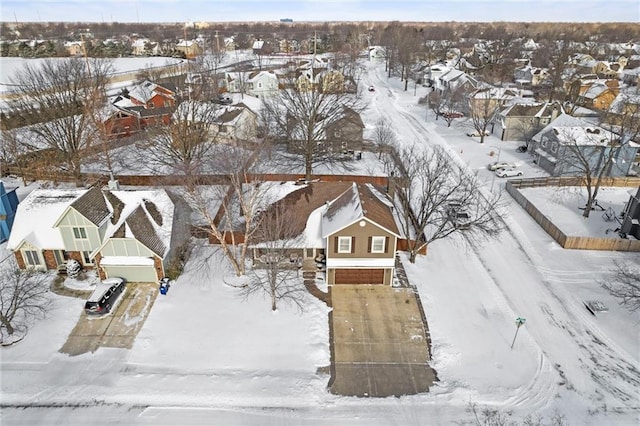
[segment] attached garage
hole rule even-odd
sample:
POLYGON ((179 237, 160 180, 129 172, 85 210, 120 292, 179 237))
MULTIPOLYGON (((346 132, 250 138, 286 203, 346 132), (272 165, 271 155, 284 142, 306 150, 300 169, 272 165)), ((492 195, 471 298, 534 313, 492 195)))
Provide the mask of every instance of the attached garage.
POLYGON ((154 266, 138 266, 124 265, 120 266, 116 265, 104 265, 103 268, 108 278, 115 277, 120 277, 126 279, 127 282, 157 282, 158 280, 154 266))
POLYGON ((348 269, 335 269, 334 284, 384 284, 385 270, 380 268, 373 269, 359 268, 350 268, 348 269))

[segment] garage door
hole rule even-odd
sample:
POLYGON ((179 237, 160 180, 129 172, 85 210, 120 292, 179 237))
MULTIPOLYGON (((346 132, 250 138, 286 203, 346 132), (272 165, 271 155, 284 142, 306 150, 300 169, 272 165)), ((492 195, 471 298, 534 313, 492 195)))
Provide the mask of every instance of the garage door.
POLYGON ((384 269, 335 269, 335 276, 334 280, 335 284, 384 284, 384 269))
POLYGON ((157 282, 158 280, 154 266, 129 266, 105 265, 104 268, 107 277, 120 277, 126 279, 127 282, 157 282))

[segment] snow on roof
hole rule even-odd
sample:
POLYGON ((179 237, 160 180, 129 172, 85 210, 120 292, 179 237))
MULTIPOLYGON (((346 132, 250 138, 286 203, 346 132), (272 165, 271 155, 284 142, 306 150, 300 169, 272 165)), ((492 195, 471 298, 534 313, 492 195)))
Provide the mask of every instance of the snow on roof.
POLYGON ((7 245, 7 249, 17 250, 24 240, 39 249, 65 249, 59 229, 53 227, 54 224, 68 207, 88 191, 84 189, 70 189, 66 190, 54 189, 39 189, 31 192, 18 206, 11 234, 7 245))
POLYGON ((562 114, 557 118, 546 126, 534 136, 534 140, 539 141, 542 136, 551 135, 559 142, 575 145, 599 145, 608 143, 615 138, 614 134, 600 127, 579 118, 573 117, 567 114, 562 114))
MULTIPOLYGON (((109 191, 113 195, 124 204, 117 208, 119 214, 117 218, 108 225, 105 235, 105 243, 108 238, 135 238, 161 257, 165 256, 170 246, 173 223, 174 205, 165 190, 135 191, 109 191)), ((115 212, 114 199, 108 199, 111 209, 115 212)), ((99 247, 94 253, 100 250, 99 247)))

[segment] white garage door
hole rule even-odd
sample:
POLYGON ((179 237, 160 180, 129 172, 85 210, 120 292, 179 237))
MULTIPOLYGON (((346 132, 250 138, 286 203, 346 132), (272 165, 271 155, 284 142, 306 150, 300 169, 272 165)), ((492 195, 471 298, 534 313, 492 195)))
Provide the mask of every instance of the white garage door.
POLYGON ((123 278, 128 282, 157 282, 158 280, 154 266, 129 266, 106 265, 103 267, 108 278, 115 277, 119 277, 123 278))

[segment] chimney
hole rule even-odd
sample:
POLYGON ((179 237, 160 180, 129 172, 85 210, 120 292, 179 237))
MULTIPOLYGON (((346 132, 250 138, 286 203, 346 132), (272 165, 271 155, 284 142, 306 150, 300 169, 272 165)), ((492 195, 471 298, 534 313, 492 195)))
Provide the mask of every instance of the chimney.
POLYGON ((109 172, 110 176, 110 180, 108 182, 108 186, 109 190, 120 190, 119 184, 118 180, 115 179, 112 171, 110 170, 109 172))
POLYGON ((396 184, 394 176, 393 170, 388 178, 387 191, 388 196, 392 199, 395 197, 395 186, 396 184))

